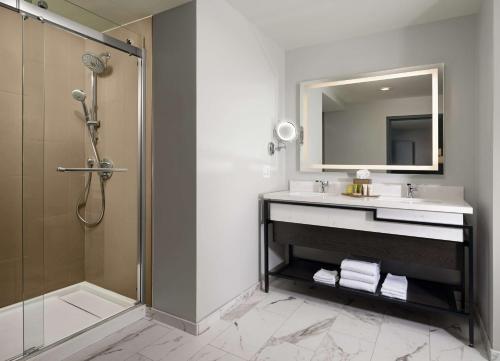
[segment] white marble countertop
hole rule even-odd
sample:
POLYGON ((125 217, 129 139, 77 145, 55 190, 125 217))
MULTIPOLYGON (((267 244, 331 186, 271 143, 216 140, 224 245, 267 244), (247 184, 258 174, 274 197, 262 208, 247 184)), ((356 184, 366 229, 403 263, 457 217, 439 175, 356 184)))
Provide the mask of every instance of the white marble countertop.
POLYGON ((473 214, 473 209, 468 203, 463 200, 447 200, 414 198, 408 198, 384 196, 369 198, 357 198, 329 193, 303 192, 298 192, 282 191, 280 192, 267 193, 263 195, 264 199, 285 201, 322 204, 327 204, 368 208, 385 208, 424 211, 451 213, 469 214, 473 214))

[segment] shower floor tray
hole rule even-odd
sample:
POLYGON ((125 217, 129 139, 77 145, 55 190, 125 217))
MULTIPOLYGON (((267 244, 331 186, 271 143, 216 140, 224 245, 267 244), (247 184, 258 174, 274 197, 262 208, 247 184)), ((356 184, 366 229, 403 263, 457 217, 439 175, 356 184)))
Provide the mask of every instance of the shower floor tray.
POLYGON ((135 305, 135 300, 129 298, 87 282, 83 282, 47 294, 42 297, 29 300, 24 303, 24 316, 26 324, 26 329, 23 336, 23 303, 19 303, 5 307, 0 310, 0 361, 7 360, 23 353, 23 337, 31 345, 38 344, 49 345, 121 312, 135 305))

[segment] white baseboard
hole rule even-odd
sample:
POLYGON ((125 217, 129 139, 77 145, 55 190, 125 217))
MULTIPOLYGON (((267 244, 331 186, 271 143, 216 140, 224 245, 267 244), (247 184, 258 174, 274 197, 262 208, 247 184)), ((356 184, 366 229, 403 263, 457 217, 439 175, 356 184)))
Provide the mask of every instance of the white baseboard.
POLYGON ((243 302, 254 294, 260 287, 260 282, 258 282, 236 297, 231 300, 198 322, 189 321, 168 313, 152 308, 151 311, 151 317, 158 321, 196 336, 202 334, 209 329, 211 325, 219 320, 223 314, 237 305, 243 302))
POLYGON ((494 350, 495 349, 490 349, 490 356, 489 356, 491 361, 496 361, 500 360, 500 351, 494 350))
POLYGON ((500 351, 495 350, 493 349, 483 321, 481 316, 479 312, 478 312, 476 307, 475 313, 476 319, 481 333, 481 337, 484 343, 485 349, 487 353, 488 359, 491 361, 499 361, 500 359, 500 351))
POLYGON ((99 324, 87 330, 85 330, 75 336, 71 336, 28 357, 27 360, 32 361, 60 361, 81 350, 95 343, 125 327, 145 317, 146 309, 146 305, 139 305, 129 310, 127 310, 109 319, 103 321, 99 324))

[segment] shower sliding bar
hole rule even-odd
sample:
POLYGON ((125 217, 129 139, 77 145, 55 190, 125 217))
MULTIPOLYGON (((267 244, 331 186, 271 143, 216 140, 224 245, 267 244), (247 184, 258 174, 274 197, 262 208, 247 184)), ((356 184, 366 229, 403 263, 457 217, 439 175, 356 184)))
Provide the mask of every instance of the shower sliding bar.
POLYGON ((57 167, 57 172, 104 172, 108 173, 117 172, 125 172, 129 170, 126 168, 75 168, 57 167))

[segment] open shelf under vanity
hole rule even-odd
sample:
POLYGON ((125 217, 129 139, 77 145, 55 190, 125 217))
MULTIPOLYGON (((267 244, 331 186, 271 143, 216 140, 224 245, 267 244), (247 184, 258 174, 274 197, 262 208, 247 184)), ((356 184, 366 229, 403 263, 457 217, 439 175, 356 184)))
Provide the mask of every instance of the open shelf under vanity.
POLYGON ((379 284, 375 293, 340 286, 338 283, 334 286, 323 283, 313 281, 313 274, 321 268, 332 270, 336 270, 340 273, 340 266, 338 265, 303 259, 301 258, 295 258, 287 264, 282 266, 277 269, 270 272, 272 276, 308 283, 317 287, 325 287, 331 289, 332 293, 336 293, 364 297, 374 299, 378 299, 393 303, 411 305, 415 307, 437 311, 451 312, 466 315, 467 313, 460 307, 461 301, 456 296, 460 291, 459 287, 448 284, 423 280, 407 277, 408 283, 407 299, 406 301, 381 295, 381 287, 387 273, 382 273, 379 284))

